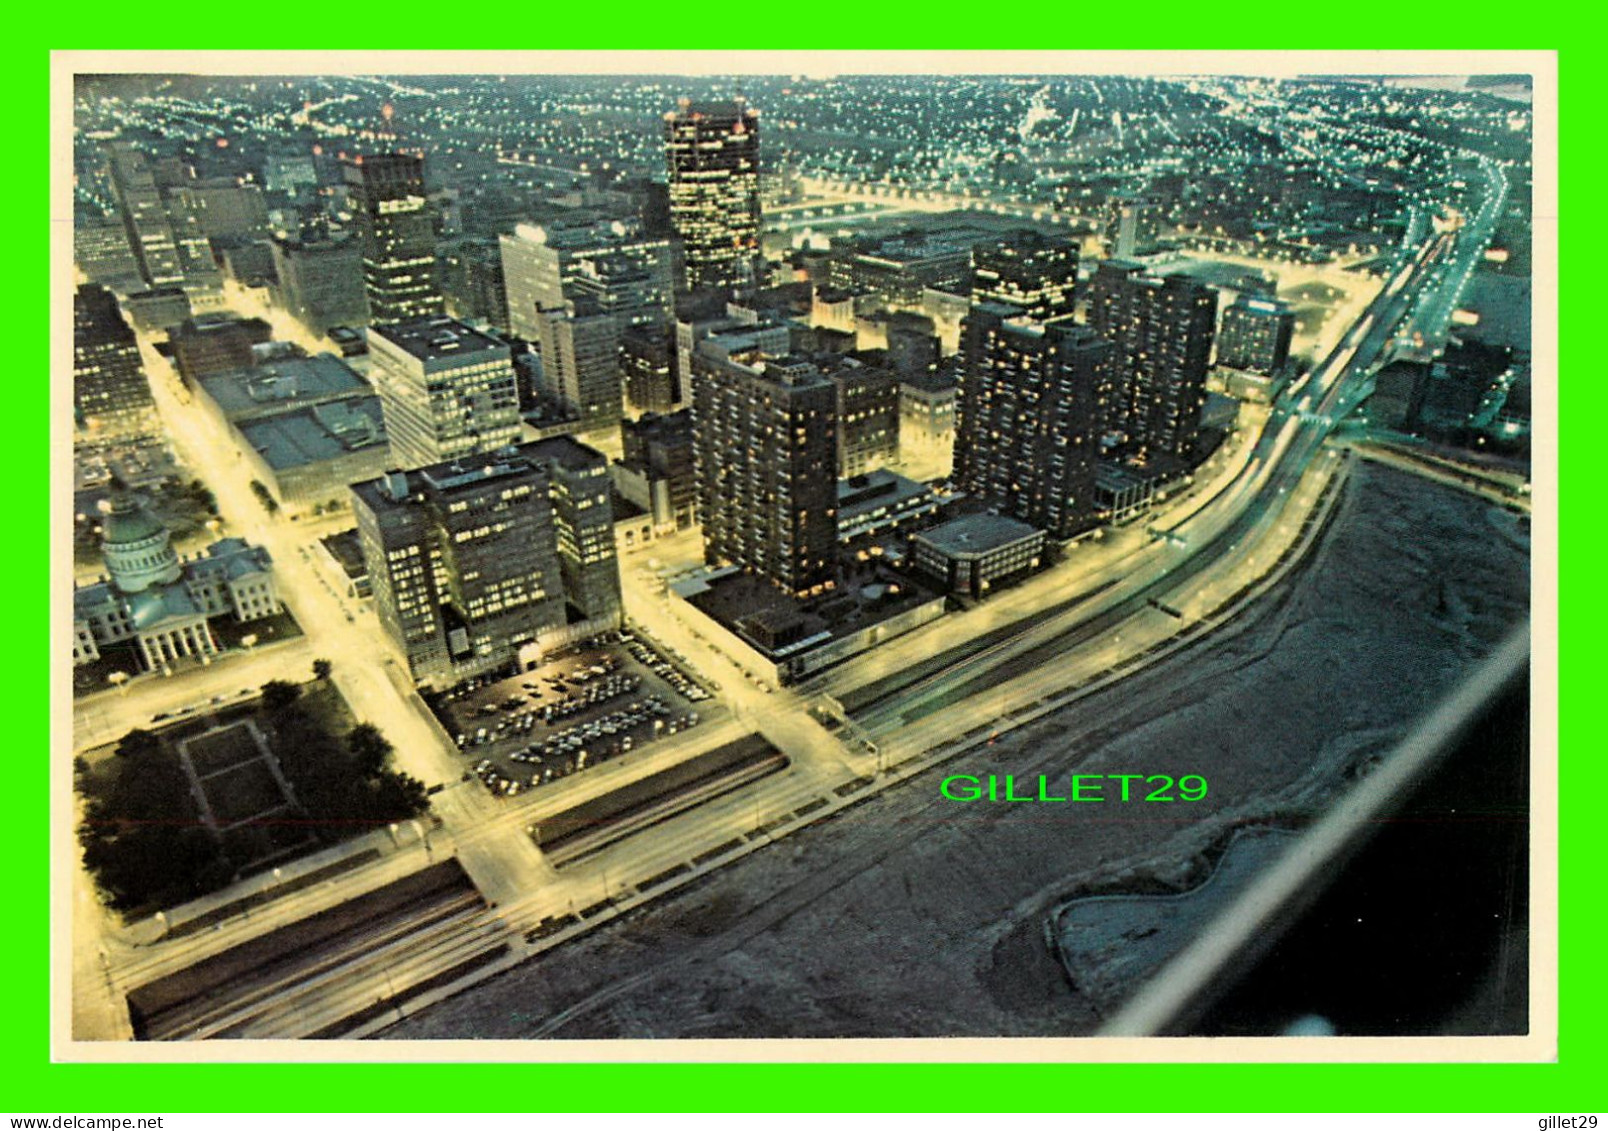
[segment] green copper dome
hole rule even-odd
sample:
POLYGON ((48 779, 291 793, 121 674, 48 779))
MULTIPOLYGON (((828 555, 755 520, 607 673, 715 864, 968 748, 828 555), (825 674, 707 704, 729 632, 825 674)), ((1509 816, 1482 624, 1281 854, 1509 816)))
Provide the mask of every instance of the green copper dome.
POLYGON ((144 541, 167 532, 165 526, 133 495, 121 492, 113 497, 103 522, 102 535, 103 546, 125 545, 144 541))

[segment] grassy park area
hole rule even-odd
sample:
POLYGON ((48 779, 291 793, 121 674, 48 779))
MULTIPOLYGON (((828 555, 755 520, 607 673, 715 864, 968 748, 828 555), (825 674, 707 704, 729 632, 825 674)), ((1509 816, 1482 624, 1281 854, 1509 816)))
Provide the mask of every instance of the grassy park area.
POLYGON ((169 906, 213 892, 248 874, 383 825, 416 816, 428 807, 422 782, 390 769, 392 746, 375 726, 356 723, 332 682, 324 679, 301 685, 276 680, 264 685, 260 697, 154 731, 133 730, 116 745, 114 757, 75 762, 75 786, 84 803, 79 835, 86 865, 114 908, 128 913, 169 906))

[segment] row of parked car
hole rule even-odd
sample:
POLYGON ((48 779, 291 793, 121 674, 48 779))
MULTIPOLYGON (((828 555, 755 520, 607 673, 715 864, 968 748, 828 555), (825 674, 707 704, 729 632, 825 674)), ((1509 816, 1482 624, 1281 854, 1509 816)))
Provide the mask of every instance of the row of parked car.
POLYGON ((607 676, 601 683, 587 688, 579 694, 571 694, 556 703, 542 705, 538 710, 539 717, 546 723, 552 723, 575 715, 603 703, 635 692, 641 685, 641 676, 627 673, 607 676))
POLYGON ((650 695, 626 708, 549 738, 539 745, 534 744, 510 756, 515 761, 536 767, 527 783, 503 773, 491 759, 482 759, 473 771, 494 794, 511 796, 583 769, 588 765, 629 752, 635 744, 631 731, 651 720, 656 734, 673 734, 698 724, 700 716, 694 711, 675 717, 661 698, 650 695))
POLYGON ((695 702, 709 699, 709 692, 690 678, 652 647, 644 642, 632 637, 626 646, 635 659, 663 679, 683 698, 695 702))

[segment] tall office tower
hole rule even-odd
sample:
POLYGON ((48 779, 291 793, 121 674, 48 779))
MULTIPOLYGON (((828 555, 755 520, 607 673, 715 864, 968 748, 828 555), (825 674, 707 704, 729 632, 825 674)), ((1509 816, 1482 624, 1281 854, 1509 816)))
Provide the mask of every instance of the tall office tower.
POLYGON ((146 288, 139 264, 130 245, 128 232, 120 218, 75 215, 73 228, 74 262, 90 282, 103 284, 124 293, 132 293, 146 288))
POLYGON ((444 313, 444 302, 435 278, 435 252, 434 211, 426 199, 423 158, 404 153, 366 155, 346 168, 362 253, 363 271, 371 325, 382 326, 444 313))
POLYGON ((1103 432, 1118 445, 1119 453, 1141 463, 1160 457, 1188 458, 1196 436, 1213 343, 1217 302, 1217 290, 1183 276, 1151 277, 1137 264, 1109 259, 1098 266, 1090 285, 1088 325, 1115 346, 1103 388, 1103 432))
POLYGON ((1067 317, 1042 324, 1019 316, 1011 305, 979 304, 968 314, 963 331, 963 367, 956 405, 955 480, 966 492, 997 501, 1008 514, 1045 529, 1059 539, 1073 536, 1094 523, 1096 462, 1099 451, 1099 398, 1101 379, 1113 347, 1067 317))
POLYGON ((313 334, 322 335, 333 326, 361 326, 369 321, 361 249, 355 241, 343 237, 338 239, 310 240, 276 238, 271 243, 274 270, 277 278, 276 300, 313 334))
POLYGON ((836 507, 836 388, 807 362, 788 357, 765 359, 753 334, 746 346, 730 333, 701 341, 694 356, 692 408, 695 464, 706 560, 711 564, 734 563, 797 596, 818 591, 834 584, 837 534, 836 507))
POLYGON ((74 373, 73 394, 75 421, 90 437, 113 439, 156 434, 157 425, 152 394, 143 367, 135 333, 123 317, 114 294, 97 284, 80 285, 74 296, 74 373))
POLYGON ((152 288, 184 282, 184 272, 165 204, 145 156, 128 143, 118 143, 111 146, 108 165, 119 211, 143 278, 152 288))
POLYGON ((371 376, 379 396, 394 461, 403 468, 416 468, 498 449, 517 441, 521 433, 517 381, 509 346, 446 316, 440 315, 370 329, 368 349, 376 364, 371 376))
POLYGON ((565 598, 580 619, 602 628, 600 621, 617 628, 622 612, 621 585, 616 554, 609 463, 604 454, 565 435, 525 445, 519 451, 548 467, 562 585, 565 598))
POLYGON ((667 322, 634 326, 622 333, 620 341, 622 366, 627 400, 636 411, 648 413, 668 413, 679 400, 674 371, 674 336, 672 324, 667 322))
POLYGON ((486 323, 506 333, 508 309, 502 262, 497 243, 488 239, 465 237, 442 247, 438 266, 441 286, 449 314, 468 321, 486 323))
POLYGON ((405 657, 416 682, 443 688, 517 660, 523 649, 567 622, 549 468, 516 449, 507 449, 465 465, 445 462, 411 471, 397 471, 351 486, 354 514, 381 627, 405 657))
POLYGON ((1077 245, 1062 235, 1047 236, 1030 228, 1005 233, 997 243, 975 245, 972 255, 972 301, 1005 304, 1036 320, 1045 321, 1073 313, 1079 254, 1077 245))
POLYGON ((761 217, 759 182, 759 114, 740 99, 718 103, 695 103, 682 99, 677 111, 664 115, 671 223, 684 248, 687 287, 747 291, 759 285, 759 240, 761 217))
POLYGON ((600 312, 590 303, 572 303, 558 309, 541 312, 538 316, 541 346, 541 385, 543 392, 579 416, 583 432, 614 425, 622 416, 622 394, 619 327, 614 317, 600 312))
POLYGON ((1226 367, 1273 375, 1283 368, 1288 359, 1294 331, 1295 315, 1287 304, 1277 299, 1242 293, 1223 313, 1217 343, 1217 364, 1226 367))
POLYGON ((897 460, 899 451, 900 383, 897 374, 890 369, 865 364, 854 358, 838 357, 828 366, 825 374, 836 388, 837 445, 837 475, 844 478, 861 475, 897 460))
POLYGON ((580 302, 591 302, 597 310, 615 318, 622 330, 629 326, 660 322, 674 315, 674 287, 670 240, 647 235, 637 220, 615 220, 563 225, 519 224, 513 233, 499 236, 511 332, 535 342, 539 335, 538 312, 580 302))
POLYGON ((609 425, 619 419, 622 377, 620 349, 622 335, 633 327, 662 324, 674 314, 673 266, 669 239, 646 236, 638 221, 597 222, 545 227, 523 224, 500 238, 511 333, 537 343, 549 394, 561 400, 590 427, 609 425))

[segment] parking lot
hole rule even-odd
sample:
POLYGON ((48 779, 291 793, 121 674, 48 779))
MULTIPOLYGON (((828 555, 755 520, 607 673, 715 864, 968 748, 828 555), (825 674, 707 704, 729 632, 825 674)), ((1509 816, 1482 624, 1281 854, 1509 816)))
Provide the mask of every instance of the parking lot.
POLYGON ((557 654, 533 670, 504 677, 471 680, 452 690, 424 697, 462 752, 466 774, 475 774, 495 796, 513 796, 702 723, 713 708, 709 690, 651 644, 630 632, 610 633, 557 654))

